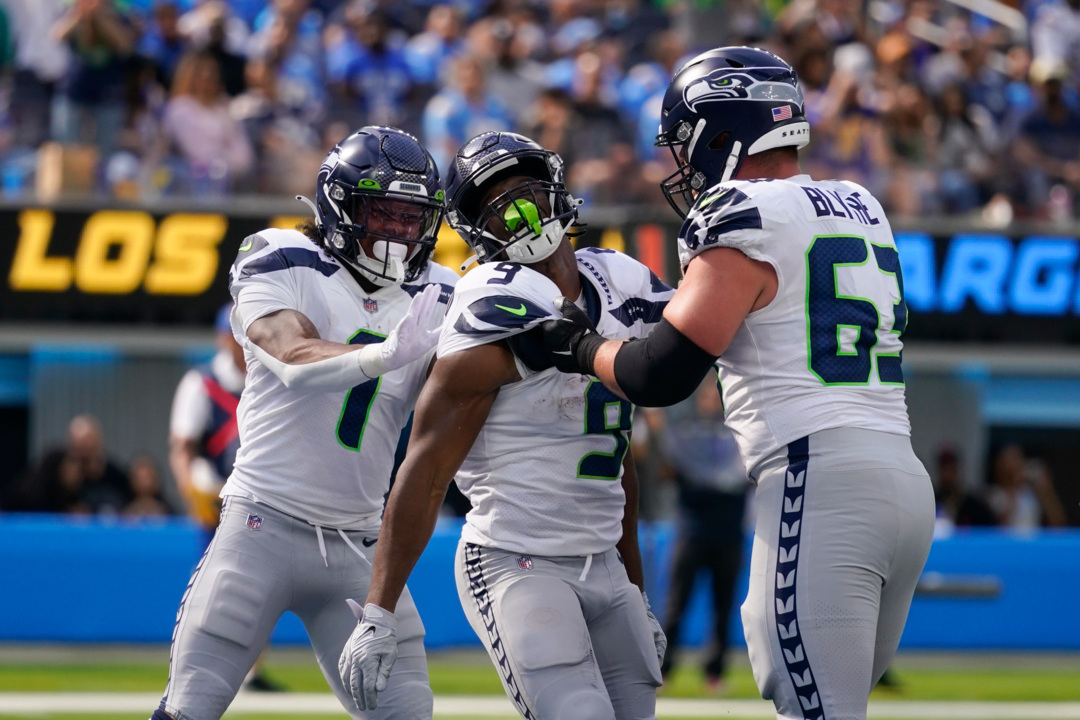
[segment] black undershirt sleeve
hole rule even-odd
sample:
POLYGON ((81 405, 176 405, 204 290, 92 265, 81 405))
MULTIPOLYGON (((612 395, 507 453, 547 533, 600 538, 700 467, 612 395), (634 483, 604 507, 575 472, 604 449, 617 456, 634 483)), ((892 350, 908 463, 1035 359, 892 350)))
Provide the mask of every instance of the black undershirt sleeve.
POLYGON ((615 356, 614 365, 615 379, 629 401, 639 406, 656 407, 673 405, 689 397, 697 389, 705 375, 715 362, 716 357, 702 349, 666 320, 662 320, 647 337, 626 342, 615 356))

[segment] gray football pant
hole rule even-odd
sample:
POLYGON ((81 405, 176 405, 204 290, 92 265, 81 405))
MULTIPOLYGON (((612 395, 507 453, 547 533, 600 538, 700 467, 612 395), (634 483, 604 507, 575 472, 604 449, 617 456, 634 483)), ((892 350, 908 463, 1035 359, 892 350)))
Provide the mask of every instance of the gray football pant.
POLYGON ((178 720, 218 720, 224 713, 284 612, 292 611, 304 622, 322 672, 336 696, 353 718, 385 720, 431 719, 433 702, 423 645, 424 629, 407 588, 397 606, 399 654, 386 691, 380 694, 378 710, 359 713, 339 677, 338 660, 344 645, 357 622, 345 601, 348 597, 362 603, 367 594, 378 528, 346 533, 353 546, 367 558, 362 560, 334 529, 318 528, 267 506, 236 497, 227 498, 216 534, 190 581, 178 612, 170 658, 170 679, 160 707, 178 720))
POLYGON ((912 450, 907 436, 850 428, 821 431, 794 442, 759 467, 755 505, 757 515, 748 595, 742 607, 742 618, 753 674, 763 697, 774 701, 780 720, 866 720, 869 693, 891 662, 901 637, 915 588, 931 546, 935 513, 934 494, 929 477, 912 450))
POLYGON ((526 556, 461 542, 456 555, 456 578, 460 601, 471 625, 484 644, 517 711, 527 720, 655 720, 656 689, 661 683, 659 663, 640 590, 630 582, 615 548, 593 556, 587 568, 587 557, 554 557, 526 556))

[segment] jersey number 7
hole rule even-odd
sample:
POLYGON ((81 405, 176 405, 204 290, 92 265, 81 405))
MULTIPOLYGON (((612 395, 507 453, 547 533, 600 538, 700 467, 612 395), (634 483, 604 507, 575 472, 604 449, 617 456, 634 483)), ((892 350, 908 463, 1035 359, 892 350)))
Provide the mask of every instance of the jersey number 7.
MULTIPOLYGON (((370 410, 383 378, 379 377, 353 387, 347 393, 337 425, 337 439, 342 446, 349 450, 360 452, 364 432, 370 415, 370 410)), ((362 345, 380 343, 385 339, 384 335, 361 329, 356 332, 349 340, 349 345, 362 345)))

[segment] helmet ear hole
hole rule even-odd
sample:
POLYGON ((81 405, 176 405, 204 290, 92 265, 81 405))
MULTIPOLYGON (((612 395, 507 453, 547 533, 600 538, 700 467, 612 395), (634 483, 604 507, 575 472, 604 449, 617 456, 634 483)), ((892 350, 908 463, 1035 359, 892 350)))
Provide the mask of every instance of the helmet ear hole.
POLYGON ((720 150, 726 145, 732 133, 726 130, 720 132, 711 140, 707 146, 708 150, 720 150))

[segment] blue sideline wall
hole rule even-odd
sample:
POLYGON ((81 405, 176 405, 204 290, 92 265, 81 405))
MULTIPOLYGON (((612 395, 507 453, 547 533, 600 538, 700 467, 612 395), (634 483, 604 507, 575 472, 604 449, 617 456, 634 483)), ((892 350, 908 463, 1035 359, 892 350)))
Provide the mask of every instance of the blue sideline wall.
MULTIPOLYGON (((21 515, 0 515, 0 642, 169 642, 178 603, 200 552, 197 530, 185 521, 142 522, 21 515)), ((1080 594, 1080 531, 1060 531, 1021 536, 993 531, 970 531, 935 541, 902 643, 903 648, 1054 650, 1080 649, 1080 624, 1063 622, 1053 608, 1071 608, 1080 594)), ((429 648, 479 645, 459 606, 452 569, 459 529, 455 523, 441 524, 408 583, 427 626, 429 648)), ((649 596, 662 611, 674 537, 670 526, 642 528, 643 554, 649 577, 649 596)), ((699 584, 681 640, 693 646, 702 642, 711 623, 703 583, 699 584)), ((300 620, 288 613, 275 631, 275 643, 307 642, 300 620)), ((730 620, 732 641, 742 644, 737 610, 730 620)), ((746 564, 735 604, 745 596, 746 564)))

